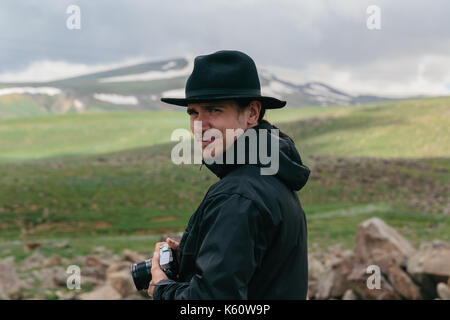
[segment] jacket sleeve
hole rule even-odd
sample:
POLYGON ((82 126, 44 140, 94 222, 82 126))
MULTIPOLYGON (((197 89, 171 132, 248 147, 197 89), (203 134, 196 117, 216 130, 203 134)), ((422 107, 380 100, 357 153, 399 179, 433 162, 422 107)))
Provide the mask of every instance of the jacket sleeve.
POLYGON ((197 273, 192 277, 190 282, 178 282, 171 280, 165 280, 158 283, 154 291, 154 299, 168 300, 173 299, 248 299, 248 285, 255 271, 260 265, 265 252, 270 244, 275 228, 268 214, 264 214, 260 209, 256 208, 252 200, 237 194, 222 194, 214 197, 206 204, 200 227, 200 239, 203 239, 196 260, 197 273))

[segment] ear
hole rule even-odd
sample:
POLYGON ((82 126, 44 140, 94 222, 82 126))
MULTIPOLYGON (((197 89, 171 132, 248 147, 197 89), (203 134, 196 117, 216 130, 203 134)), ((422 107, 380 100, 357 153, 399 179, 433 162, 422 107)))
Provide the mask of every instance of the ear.
POLYGON ((248 107, 248 116, 247 123, 249 127, 253 127, 253 126, 257 125, 259 116, 261 111, 262 106, 261 102, 257 100, 252 100, 254 101, 251 101, 248 107))

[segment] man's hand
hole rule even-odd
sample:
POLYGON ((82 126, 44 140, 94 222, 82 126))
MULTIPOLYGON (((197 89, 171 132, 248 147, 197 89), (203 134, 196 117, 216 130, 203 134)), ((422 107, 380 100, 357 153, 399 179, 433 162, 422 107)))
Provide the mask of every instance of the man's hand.
POLYGON ((166 243, 175 251, 177 250, 179 243, 167 237, 166 242, 160 242, 156 243, 155 248, 155 249, 152 260, 152 267, 151 269, 152 279, 149 286, 148 290, 148 294, 152 299, 153 297, 153 292, 155 287, 152 285, 157 283, 162 280, 168 279, 167 275, 164 272, 161 267, 159 263, 160 257, 160 246, 166 243))

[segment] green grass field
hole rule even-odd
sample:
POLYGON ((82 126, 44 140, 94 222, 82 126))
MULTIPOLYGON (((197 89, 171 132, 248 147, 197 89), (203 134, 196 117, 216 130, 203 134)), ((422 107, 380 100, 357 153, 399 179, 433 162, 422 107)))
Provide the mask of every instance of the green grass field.
MULTIPOLYGON (((180 112, 166 111, 118 112, 92 112, 84 114, 47 115, 42 117, 22 117, 0 121, 0 163, 49 158, 57 156, 67 156, 85 154, 97 154, 150 146, 170 141, 170 135, 173 130, 179 128, 189 129, 189 118, 182 108, 180 112)), ((267 118, 276 122, 309 118, 309 117, 336 113, 349 107, 330 107, 322 108, 312 107, 299 109, 295 108, 268 112, 267 118)))
MULTIPOLYGON (((199 165, 175 166, 170 159, 170 151, 174 143, 169 143, 171 130, 180 127, 188 128, 187 116, 184 112, 151 112, 54 115, 1 121, 0 127, 0 257, 14 254, 19 259, 27 254, 23 248, 23 241, 41 241, 44 254, 57 253, 62 255, 83 254, 100 244, 116 252, 126 247, 144 252, 151 249, 159 234, 182 230, 209 187, 217 178, 204 167, 200 172, 199 165), (66 241, 68 246, 54 245, 66 241)), ((268 118, 293 137, 305 163, 312 171, 309 183, 298 193, 307 216, 309 245, 325 247, 339 243, 349 248, 353 245, 357 224, 370 217, 378 216, 394 227, 417 246, 421 241, 435 239, 450 241, 449 206, 450 149, 449 128, 450 99, 446 97, 363 106, 289 109, 268 113, 268 118)))

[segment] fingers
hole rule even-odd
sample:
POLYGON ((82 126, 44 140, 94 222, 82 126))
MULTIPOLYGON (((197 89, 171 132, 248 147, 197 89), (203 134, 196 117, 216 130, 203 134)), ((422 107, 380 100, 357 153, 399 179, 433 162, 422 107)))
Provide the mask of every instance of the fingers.
POLYGON ((160 247, 161 245, 167 243, 165 242, 158 242, 157 244, 156 242, 154 253, 152 259, 152 270, 159 269, 161 268, 159 264, 160 253, 160 247))
POLYGON ((174 240, 169 237, 166 240, 166 241, 171 249, 176 250, 178 249, 179 244, 180 243, 174 240))
POLYGON ((153 281, 154 280, 150 281, 150 284, 147 292, 149 296, 150 299, 153 299, 154 286, 152 286, 153 282, 153 281))

